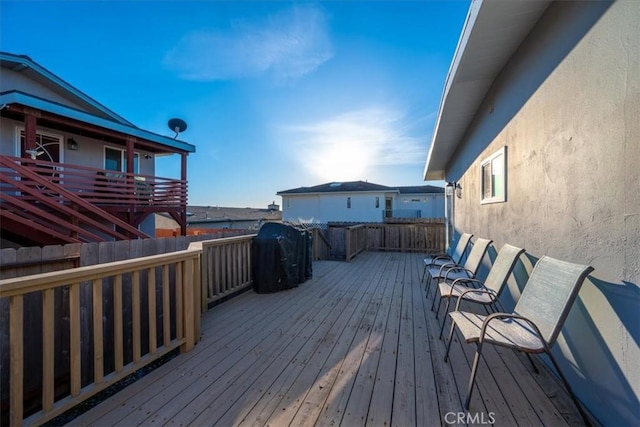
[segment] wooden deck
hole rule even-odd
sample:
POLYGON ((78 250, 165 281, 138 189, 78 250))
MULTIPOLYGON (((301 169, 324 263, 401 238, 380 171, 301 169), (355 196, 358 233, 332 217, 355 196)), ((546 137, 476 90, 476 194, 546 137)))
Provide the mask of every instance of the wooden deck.
POLYGON ((538 360, 541 373, 535 375, 526 358, 509 350, 487 347, 485 361, 481 363, 469 418, 458 419, 465 396, 474 346, 453 342, 450 363, 443 363, 445 341, 438 339, 439 322, 431 311, 421 282, 422 257, 416 254, 367 252, 359 255, 349 263, 329 261, 314 262, 314 277, 297 288, 272 294, 257 294, 251 291, 213 308, 203 317, 202 340, 193 351, 180 355, 73 421, 70 425, 121 426, 145 425, 260 426, 360 426, 364 425, 431 426, 457 423, 506 425, 578 425, 582 422, 567 394, 538 360))

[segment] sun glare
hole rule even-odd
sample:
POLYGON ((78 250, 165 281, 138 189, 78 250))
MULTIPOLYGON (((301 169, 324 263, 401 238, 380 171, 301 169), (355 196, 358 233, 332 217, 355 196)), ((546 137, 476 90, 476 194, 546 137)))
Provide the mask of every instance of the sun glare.
POLYGON ((306 166, 309 171, 326 181, 349 181, 361 179, 366 175, 367 170, 370 165, 370 156, 366 146, 360 142, 325 144, 315 155, 307 157, 308 161, 306 166))

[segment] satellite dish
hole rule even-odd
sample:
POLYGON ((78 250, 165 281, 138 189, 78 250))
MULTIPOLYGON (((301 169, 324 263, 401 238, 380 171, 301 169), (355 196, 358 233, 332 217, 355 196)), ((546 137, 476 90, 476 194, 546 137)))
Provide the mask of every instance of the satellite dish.
POLYGON ((187 129, 187 125, 185 121, 181 119, 177 118, 173 118, 168 121, 168 126, 171 130, 175 132, 174 140, 175 139, 176 139, 179 133, 180 133, 187 129))

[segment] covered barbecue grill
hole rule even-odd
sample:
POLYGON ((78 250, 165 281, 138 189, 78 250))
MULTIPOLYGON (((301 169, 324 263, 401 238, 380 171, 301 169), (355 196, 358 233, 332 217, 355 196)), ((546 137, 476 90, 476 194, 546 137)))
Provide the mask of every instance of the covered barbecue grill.
POLYGON ((312 277, 312 236, 308 230, 290 225, 278 223, 266 223, 261 228, 258 234, 253 240, 252 255, 253 290, 259 293, 275 292, 296 287, 301 283, 312 277))

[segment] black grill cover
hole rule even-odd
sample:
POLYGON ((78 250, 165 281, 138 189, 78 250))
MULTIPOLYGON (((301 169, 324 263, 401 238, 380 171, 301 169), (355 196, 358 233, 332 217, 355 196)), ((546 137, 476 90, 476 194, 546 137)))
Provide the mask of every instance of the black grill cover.
POLYGON ((268 293, 292 288, 312 277, 312 236, 309 231, 289 225, 277 223, 266 223, 261 228, 252 245, 252 261, 253 289, 259 293, 268 293))

